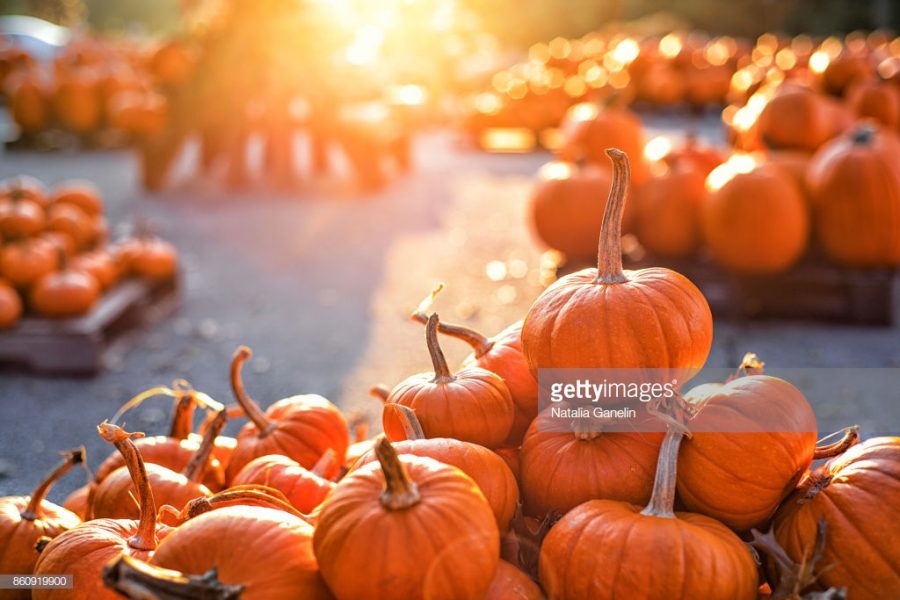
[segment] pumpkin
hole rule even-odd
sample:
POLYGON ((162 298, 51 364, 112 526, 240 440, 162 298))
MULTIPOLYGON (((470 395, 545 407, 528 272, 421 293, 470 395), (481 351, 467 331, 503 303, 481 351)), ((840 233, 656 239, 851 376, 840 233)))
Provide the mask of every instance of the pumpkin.
POLYGON ((320 505, 328 493, 334 488, 335 484, 323 476, 325 473, 334 471, 335 453, 329 449, 312 469, 307 470, 295 461, 283 455, 267 455, 256 458, 245 465, 232 480, 232 485, 259 484, 279 490, 284 494, 292 506, 303 513, 311 512, 320 505))
POLYGON ((167 105, 165 97, 159 94, 140 91, 125 91, 117 94, 111 99, 108 107, 111 125, 131 135, 139 137, 150 137, 161 133, 165 128, 167 121, 167 105))
POLYGON ((714 260, 726 268, 739 272, 757 274, 782 272, 798 261, 806 249, 810 229, 808 208, 800 188, 787 172, 772 164, 758 164, 748 157, 741 156, 730 160, 710 173, 706 183, 710 191, 701 209, 702 230, 708 248, 714 260))
MULTIPOLYGON (((600 231, 606 195, 611 185, 611 176, 609 170, 595 165, 580 166, 555 160, 542 166, 538 174, 538 181, 530 197, 528 210, 532 231, 543 244, 564 253, 568 259, 575 261, 592 259, 596 252, 596 241, 600 231)), ((626 230, 630 228, 633 215, 629 210, 624 217, 626 230)))
POLYGON ((324 474, 327 479, 336 476, 344 459, 349 443, 349 433, 347 423, 338 408, 322 396, 311 394, 294 396, 280 400, 263 412, 246 392, 241 377, 241 366, 253 355, 249 347, 241 346, 236 351, 231 362, 231 381, 233 393, 250 421, 242 427, 237 436, 237 443, 226 471, 226 481, 231 482, 240 470, 254 458, 271 454, 281 454, 292 459, 307 469, 314 467, 323 454, 330 449, 334 451, 336 460, 331 469, 324 474))
POLYGON ((713 104, 723 104, 728 94, 733 74, 733 68, 726 66, 704 66, 700 68, 691 68, 685 74, 685 95, 688 102, 698 108, 713 104))
POLYGON ((561 158, 568 160, 583 158, 592 163, 606 166, 604 155, 607 148, 618 148, 626 154, 630 163, 634 185, 641 186, 649 176, 649 169, 643 155, 645 136, 640 119, 624 107, 610 106, 604 109, 592 104, 580 104, 572 107, 561 124, 567 139, 559 153, 561 158))
POLYGON ((119 252, 120 256, 130 273, 137 276, 152 279, 167 279, 173 277, 177 271, 178 263, 178 256, 174 247, 168 242, 157 237, 143 234, 135 238, 120 243, 119 252))
POLYGON ((719 149, 701 142, 694 131, 689 130, 680 144, 670 148, 662 157, 662 162, 670 168, 683 167, 697 169, 705 176, 716 167, 724 162, 725 158, 719 149))
POLYGON ((72 204, 54 204, 47 209, 47 228, 51 231, 58 231, 66 234, 74 241, 76 248, 81 249, 86 248, 93 240, 94 232, 91 217, 82 209, 72 204))
MULTIPOLYGON (((63 532, 79 525, 82 521, 77 515, 46 500, 46 496, 53 484, 67 473, 73 466, 84 463, 83 448, 69 452, 62 463, 46 478, 38 486, 30 496, 0 497, 0 572, 7 575, 18 574, 32 575, 38 556, 34 549, 36 542, 43 536, 53 538, 63 532)), ((30 590, 4 590, 4 598, 24 600, 30 598, 30 590)))
POLYGON ((286 497, 280 491, 266 486, 254 485, 241 485, 232 487, 209 496, 203 496, 192 499, 179 512, 170 506, 162 506, 159 513, 167 515, 170 521, 181 525, 202 514, 224 508, 238 506, 245 507, 250 506, 274 509, 294 516, 306 522, 311 522, 311 518, 299 511, 289 503, 286 497))
POLYGON ((99 127, 102 117, 102 108, 98 80, 94 73, 85 68, 71 70, 58 76, 55 88, 52 93, 53 109, 57 119, 64 127, 77 134, 86 134, 94 131, 99 127))
MULTIPOLYGON (((471 329, 458 325, 439 323, 438 332, 465 341, 474 351, 463 360, 461 368, 473 366, 483 368, 500 376, 506 384, 515 406, 515 414, 513 424, 506 442, 512 446, 519 446, 523 436, 531 422, 537 416, 538 392, 537 381, 531 373, 522 352, 521 341, 522 320, 509 326, 496 335, 489 338, 471 329)), ((432 303, 436 295, 444 286, 440 284, 413 313, 412 318, 424 324, 427 323, 428 318, 425 312, 432 303)))
POLYGON ((87 521, 93 519, 93 513, 91 508, 92 500, 92 495, 96 485, 92 481, 78 488, 66 497, 62 505, 66 509, 75 514, 83 521, 87 521))
POLYGON ((32 310, 41 316, 53 318, 70 318, 85 315, 93 308, 100 298, 100 286, 96 279, 89 273, 71 268, 64 264, 61 270, 46 274, 36 281, 30 292, 29 303, 32 310))
POLYGON ((678 598, 703 598, 707 600, 755 600, 757 596, 757 569, 753 558, 741 539, 719 522, 703 515, 673 511, 680 432, 670 430, 663 439, 651 500, 643 510, 637 505, 611 500, 591 500, 570 511, 550 529, 542 545, 539 563, 540 581, 550 598, 561 600, 640 598, 647 600, 670 600, 678 598))
POLYGON ((10 238, 16 238, 32 236, 43 230, 46 223, 46 218, 44 210, 40 204, 36 201, 24 198, 14 192, 8 192, 0 198, 0 235, 10 238))
POLYGON ((23 289, 30 287, 39 279, 51 273, 57 268, 59 259, 59 252, 53 245, 42 239, 33 238, 7 244, 0 249, 0 276, 16 288, 23 289))
POLYGON ((81 254, 71 259, 70 264, 74 270, 85 272, 93 276, 103 291, 107 290, 115 286, 121 275, 120 269, 117 263, 109 253, 103 250, 96 250, 94 251, 81 254))
POLYGON ((814 545, 818 521, 824 521, 828 530, 822 555, 818 586, 847 587, 849 600, 871 600, 900 596, 900 552, 890 532, 900 518, 900 437, 879 437, 868 439, 810 472, 777 512, 773 526, 776 539, 795 562, 805 561, 807 550, 814 545))
POLYGON ((124 554, 144 560, 150 557, 157 546, 159 540, 169 533, 169 528, 157 525, 156 506, 140 455, 128 436, 122 429, 108 423, 104 423, 97 427, 100 434, 113 440, 118 450, 129 458, 127 462, 137 489, 140 512, 140 520, 97 519, 84 523, 61 534, 52 540, 40 553, 35 570, 35 575, 71 574, 77 583, 73 589, 32 589, 32 598, 36 600, 112 600, 121 597, 104 587, 101 568, 111 559, 124 554))
POLYGON ((712 319, 709 306, 701 293, 686 277, 661 267, 623 272, 621 250, 621 221, 629 178, 628 158, 621 150, 609 149, 609 155, 613 163, 613 183, 606 207, 599 245, 598 269, 584 269, 561 278, 545 290, 533 303, 525 318, 522 331, 523 351, 533 375, 541 368, 659 368, 676 370, 679 381, 684 382, 705 363, 712 341, 712 319))
POLYGON ((684 77, 675 69, 663 63, 659 63, 648 71, 640 81, 638 88, 638 93, 643 100, 659 106, 669 106, 677 104, 683 101, 687 92, 684 77))
POLYGON ((885 128, 896 130, 900 124, 900 88, 890 83, 876 80, 871 80, 857 83, 847 92, 847 103, 850 108, 858 117, 875 119, 885 128))
POLYGON ((763 363, 753 354, 746 354, 736 377, 723 384, 702 384, 684 394, 686 402, 700 412, 689 422, 693 435, 683 442, 679 459, 678 492, 686 509, 718 519, 735 530, 744 531, 764 525, 774 513, 780 503, 793 489, 812 462, 816 449, 816 418, 803 393, 784 379, 763 375, 763 363))
POLYGON ((149 69, 158 84, 164 87, 178 87, 187 83, 194 74, 197 57, 189 46, 178 40, 169 40, 157 48, 150 59, 149 69))
POLYGON ((705 187, 705 172, 689 163, 677 163, 661 174, 652 176, 640 191, 641 198, 636 233, 643 247, 653 255, 665 258, 678 258, 691 256, 701 245, 700 210, 707 194, 705 187))
POLYGON ((10 115, 12 119, 25 134, 35 134, 45 129, 50 119, 50 112, 48 104, 48 93, 37 75, 20 75, 13 80, 7 89, 10 115))
POLYGON ((843 265, 857 266, 900 265, 900 140, 892 133, 864 124, 828 144, 815 154, 809 166, 807 181, 813 204, 816 238, 826 255, 843 265))
POLYGON ((872 67, 865 56, 845 50, 838 56, 829 61, 821 76, 823 87, 827 92, 836 96, 841 96, 857 82, 869 79, 872 74, 872 67))
POLYGON ((105 584, 126 597, 138 600, 149 598, 201 598, 205 600, 235 600, 241 596, 245 586, 237 585, 225 585, 220 582, 215 568, 200 575, 191 576, 174 570, 160 568, 126 555, 121 555, 103 566, 103 580, 105 584))
MULTIPOLYGON (((413 375, 395 386, 385 404, 400 404, 412 408, 421 423, 427 437, 453 438, 495 448, 503 444, 509 434, 514 421, 515 409, 509 390, 503 380, 496 374, 479 367, 472 366, 464 368, 455 374, 451 373, 439 344, 437 333, 439 318, 433 313, 426 324, 426 342, 435 372, 413 375)), ((383 429, 390 440, 404 439, 404 429, 393 411, 383 411, 383 429)))
MULTIPOLYGON (((393 412, 396 420, 401 423, 404 429, 404 439, 394 442, 393 447, 397 453, 432 458, 442 463, 457 467, 471 478, 478 486, 493 511, 499 530, 505 533, 515 512, 519 491, 515 476, 499 455, 479 445, 450 438, 426 438, 421 425, 414 411, 405 405, 389 404, 384 407, 385 412, 393 412)), ((376 460, 373 450, 361 457, 351 471, 376 460)))
POLYGON ((10 286, 2 280, 0 280, 0 330, 13 327, 19 320, 22 314, 22 305, 21 300, 17 292, 10 286))
POLYGON ((48 191, 45 185, 38 179, 34 177, 26 175, 20 175, 13 177, 7 178, 0 181, 0 198, 4 198, 10 200, 28 200, 36 203, 45 208, 48 202, 48 191))
POLYGON ((484 600, 543 600, 544 596, 539 586, 527 575, 519 569, 508 562, 500 560, 490 587, 484 600))
POLYGON ((386 439, 382 437, 375 447, 378 463, 371 463, 353 471, 342 480, 321 507, 313 541, 313 547, 325 581, 338 600, 434 599, 482 600, 489 588, 499 560, 499 534, 492 511, 474 482, 460 470, 428 458, 406 455, 399 457, 386 439), (373 540, 380 540, 374 552, 373 540))
POLYGON ((75 206, 89 216, 96 217, 103 213, 104 205, 100 194, 95 185, 90 182, 81 180, 67 180, 57 185, 50 200, 50 204, 57 205, 63 204, 75 206))
POLYGON ((773 148, 791 148, 813 151, 837 134, 834 107, 829 100, 809 89, 789 85, 784 90, 780 90, 764 107, 758 118, 757 125, 757 133, 766 146, 773 148))

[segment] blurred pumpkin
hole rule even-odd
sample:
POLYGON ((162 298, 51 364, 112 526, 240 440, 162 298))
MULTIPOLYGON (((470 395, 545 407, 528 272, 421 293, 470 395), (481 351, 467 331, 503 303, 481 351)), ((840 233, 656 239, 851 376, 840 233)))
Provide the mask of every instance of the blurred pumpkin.
POLYGON ((163 87, 178 87, 183 85, 191 79, 194 73, 197 60, 195 53, 186 43, 180 40, 168 40, 158 47, 150 59, 149 68, 157 83, 163 87))
POLYGON ((772 148, 789 148, 813 151, 840 132, 843 122, 835 118, 838 110, 829 100, 812 90, 795 86, 783 86, 765 106, 759 115, 757 123, 757 133, 765 145, 772 148))
POLYGON ((101 123, 102 115, 102 109, 97 79, 94 73, 87 69, 74 69, 59 75, 53 93, 53 106, 56 117, 64 127, 78 134, 85 134, 90 133, 98 129, 101 123))
POLYGON ((691 164, 682 162, 666 169, 663 174, 652 176, 640 191, 639 215, 637 221, 637 236, 644 248, 653 255, 668 258, 686 257, 694 253, 701 246, 700 211, 707 194, 705 186, 705 173, 691 164))
POLYGON ((850 88, 847 95, 847 103, 850 108, 858 117, 875 119, 888 129, 897 130, 900 125, 900 88, 890 83, 877 80, 860 81, 850 88))
POLYGON ((16 288, 23 289, 30 287, 39 279, 53 272, 59 264, 59 251, 52 243, 40 238, 33 238, 7 244, 0 249, 0 275, 16 288))
POLYGON ((100 286, 101 290, 105 291, 113 287, 118 281, 121 276, 121 272, 119 266, 109 253, 103 250, 96 250, 90 252, 81 254, 71 259, 70 263, 73 269, 83 271, 93 276, 100 286))
POLYGON ((27 74, 19 74, 7 84, 7 94, 9 101, 9 109, 11 118, 25 134, 35 134, 45 129, 50 121, 50 112, 48 102, 48 93, 36 72, 27 74))
POLYGON ((8 192, 0 197, 0 235, 9 238, 21 238, 35 235, 44 229, 46 222, 46 214, 41 205, 37 202, 14 192, 8 192))
POLYGON ((86 315, 100 299, 100 286, 96 279, 87 272, 74 269, 67 265, 62 265, 61 269, 44 275, 34 283, 29 295, 29 306, 37 314, 45 317, 56 318, 68 318, 86 315))
POLYGON ((56 186, 50 199, 50 203, 55 205, 66 204, 75 206, 90 216, 95 217, 103 213, 104 206, 102 198, 98 189, 92 182, 84 180, 66 180, 56 186))
POLYGON ((0 278, 0 330, 9 328, 15 325, 21 317, 22 313, 22 303, 19 294, 9 285, 0 278))
POLYGON ((47 210, 47 228, 51 231, 61 232, 69 236, 75 243, 76 248, 80 250, 86 248, 92 240, 94 233, 91 217, 75 204, 52 204, 47 210))

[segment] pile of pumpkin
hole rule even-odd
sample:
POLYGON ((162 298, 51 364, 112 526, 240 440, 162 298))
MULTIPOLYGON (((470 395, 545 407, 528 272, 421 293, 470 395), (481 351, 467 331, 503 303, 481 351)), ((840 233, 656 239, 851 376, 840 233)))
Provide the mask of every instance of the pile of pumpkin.
POLYGON ((29 176, 17 176, 0 181, 0 330, 15 326, 25 312, 48 318, 68 318, 86 315, 97 303, 105 292, 113 288, 121 279, 130 276, 158 279, 172 278, 177 268, 177 256, 174 248, 167 242, 145 233, 108 244, 109 230, 103 211, 104 206, 100 193, 90 182, 75 180, 61 182, 51 191, 41 181, 29 176))
POLYGON ((117 132, 137 141, 158 133, 167 123, 168 91, 179 87, 190 78, 193 68, 193 59, 186 47, 175 42, 167 42, 152 48, 142 48, 125 42, 85 37, 69 44, 53 60, 52 68, 48 68, 20 49, 0 49, 0 91, 6 99, 11 117, 18 127, 22 139, 32 139, 43 132, 61 130, 87 138, 106 132, 117 132))
POLYGON ((890 533, 900 518, 900 438, 859 439, 853 427, 834 443, 817 446, 815 416, 806 398, 790 382, 761 373, 762 363, 749 356, 731 381, 699 386, 655 407, 661 426, 612 433, 595 423, 569 430, 546 427, 547 412, 538 413, 538 368, 660 368, 680 375, 683 383, 704 364, 711 346, 713 322, 704 297, 686 277, 664 268, 622 271, 621 230, 629 163, 623 152, 612 150, 614 182, 603 225, 598 266, 568 275, 543 291, 523 319, 491 338, 429 315, 433 294, 412 315, 425 325, 426 343, 434 368, 381 391, 383 436, 351 442, 347 418, 320 395, 292 395, 263 410, 248 396, 240 374, 251 350, 239 347, 231 364, 231 385, 238 404, 229 409, 185 384, 148 390, 130 401, 97 432, 117 449, 61 508, 43 499, 50 483, 83 457, 78 451, 30 496, 0 499, 0 572, 75 575, 74 590, 34 590, 32 598, 116 598, 104 583, 132 597, 285 598, 402 599, 619 598, 738 600, 759 598, 840 598, 862 600, 900 596, 900 553, 890 533), (176 399, 169 435, 146 437, 118 426, 124 414, 157 393, 176 399), (439 333, 466 341, 474 350, 458 370, 450 370, 439 344, 439 333), (228 417, 248 417, 235 439, 220 435, 228 417), (196 407, 205 413, 198 433, 191 432, 196 407), (758 428, 777 422, 777 431, 758 428))
MULTIPOLYGON (((576 261, 591 259, 611 174, 602 151, 609 146, 621 147, 631 158, 635 192, 623 224, 649 255, 663 259, 687 258, 704 252, 723 267, 740 273, 763 274, 784 272, 807 255, 849 267, 879 267, 900 265, 900 78, 877 80, 881 44, 875 45, 843 88, 838 88, 828 67, 816 81, 806 81, 811 71, 786 71, 779 81, 761 86, 731 118, 733 147, 731 155, 697 141, 690 133, 680 145, 663 136, 646 142, 641 120, 620 102, 578 104, 570 110, 562 127, 564 141, 557 153, 559 159, 544 166, 531 199, 530 217, 535 234, 544 243, 576 261), (829 95, 845 91, 845 97, 829 95)), ((783 56, 777 47, 764 56, 783 56)), ((900 54, 900 43, 889 44, 900 54)), ((832 64, 843 65, 839 56, 832 64)))

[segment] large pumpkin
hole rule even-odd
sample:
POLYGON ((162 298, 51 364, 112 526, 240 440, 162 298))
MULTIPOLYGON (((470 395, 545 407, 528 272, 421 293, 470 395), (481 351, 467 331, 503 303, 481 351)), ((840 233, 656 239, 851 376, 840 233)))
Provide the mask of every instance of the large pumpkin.
POLYGON ((678 476, 678 494, 688 510, 716 518, 735 530, 743 531, 763 526, 774 513, 780 503, 791 491, 811 464, 816 447, 816 418, 803 393, 783 379, 760 374, 737 377, 726 384, 704 384, 688 392, 685 398, 702 409, 690 424, 693 435, 682 443, 678 476))
POLYGON ((848 600, 876 600, 900 597, 900 551, 896 543, 895 528, 900 519, 900 437, 880 437, 867 440, 812 471, 785 502, 776 515, 773 527, 777 540, 794 561, 802 562, 815 541, 818 521, 824 520, 827 530, 818 583, 823 587, 846 587, 848 600))
POLYGON ((869 125, 861 125, 848 134, 833 141, 817 152, 810 163, 807 178, 809 190, 813 201, 816 239, 829 257, 843 264, 855 266, 900 265, 900 140, 893 134, 869 125))
POLYGON ((707 187, 711 190, 701 211, 702 229, 707 246, 714 260, 725 267, 738 272, 759 274, 784 271, 796 262, 806 249, 809 232, 808 208, 800 188, 788 172, 770 163, 757 164, 748 156, 735 157, 711 172, 707 179, 707 187))
MULTIPOLYGON (((454 438, 479 444, 489 448, 500 447, 508 436, 514 420, 515 410, 509 390, 503 380, 496 374, 479 367, 468 367, 452 374, 438 342, 437 329, 439 320, 436 314, 431 314, 426 327, 426 341, 434 368, 433 372, 414 375, 399 383, 391 392, 385 403, 406 405, 414 410, 423 427, 426 436, 454 438)), ((404 439, 404 430, 395 413, 386 410, 383 414, 383 424, 387 437, 392 440, 404 439)))
POLYGON ((428 458, 405 455, 399 458, 387 439, 382 438, 375 447, 379 462, 359 468, 342 480, 321 508, 312 544, 324 578, 337 600, 425 600, 483 600, 492 581, 499 559, 499 534, 492 511, 474 482, 460 470, 428 458))
POLYGON ((813 151, 836 134, 832 108, 828 100, 812 90, 791 86, 777 93, 765 106, 759 116, 757 123, 757 132, 766 146, 773 148, 789 148, 813 151))
POLYGON ((623 272, 621 250, 621 222, 629 178, 628 159, 623 152, 610 148, 609 155, 613 162, 614 179, 607 204, 600 239, 598 269, 585 269, 559 279, 542 293, 527 312, 522 331, 523 350, 532 373, 537 374, 539 368, 657 368, 674 370, 680 381, 685 381, 704 364, 712 342, 712 319, 709 307, 703 295, 688 279, 673 271, 660 267, 623 272))
POLYGON ((556 600, 601 600, 617 598, 640 598, 644 600, 667 600, 697 598, 708 600, 755 600, 757 596, 757 569, 748 549, 738 537, 720 522, 700 514, 673 511, 680 433, 669 432, 663 442, 652 497, 646 508, 623 502, 607 500, 593 500, 577 506, 551 528, 543 543, 539 561, 540 580, 549 597, 556 600))

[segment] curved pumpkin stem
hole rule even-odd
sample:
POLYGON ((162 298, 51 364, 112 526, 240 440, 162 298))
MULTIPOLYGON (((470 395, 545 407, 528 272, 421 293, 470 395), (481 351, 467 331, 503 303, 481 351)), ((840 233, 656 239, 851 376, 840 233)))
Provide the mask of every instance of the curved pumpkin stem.
MULTIPOLYGON (((438 331, 443 334, 462 340, 472 347, 476 358, 480 358, 491 350, 496 342, 491 339, 478 332, 460 325, 447 324, 442 322, 438 324, 438 331)), ((429 318, 427 312, 431 307, 436 296, 445 286, 441 283, 425 298, 411 315, 411 319, 419 322, 423 324, 427 324, 429 318)))
POLYGON ((97 426, 98 434, 106 441, 114 445, 121 454, 134 484, 138 492, 140 512, 140 517, 137 532, 127 541, 131 548, 143 550, 154 550, 157 546, 157 517, 155 500, 147 474, 145 464, 138 449, 131 439, 144 437, 143 433, 135 432, 129 433, 118 426, 108 422, 104 422, 97 426))
POLYGON ((630 178, 630 165, 626 154, 621 150, 614 148, 609 148, 605 152, 612 162, 613 168, 613 179, 606 205, 599 239, 598 258, 598 272, 594 283, 601 284, 619 284, 627 281, 623 271, 621 245, 621 234, 622 220, 630 178))
POLYGON ((407 406, 395 403, 392 403, 385 406, 385 410, 395 410, 398 414, 397 416, 403 429, 407 440, 416 440, 427 439, 424 430, 413 409, 407 406))
POLYGON ((426 327, 426 341, 434 370, 435 376, 433 380, 434 383, 446 383, 455 379, 450 370, 445 357, 440 347, 437 334, 437 328, 439 324, 439 319, 437 313, 433 313, 428 319, 426 327))
POLYGON ((670 428, 667 432, 663 440, 658 459, 651 499, 647 506, 640 513, 644 515, 665 518, 675 518, 674 509, 678 452, 685 433, 681 430, 670 428))
POLYGON ((386 401, 390 394, 390 389, 383 384, 377 384, 369 388, 368 392, 370 396, 377 398, 384 402, 386 401))
POLYGON ((817 445, 814 455, 814 460, 832 458, 841 454, 859 442, 860 438, 860 425, 853 425, 828 435, 819 440, 816 444, 819 444, 842 433, 841 438, 836 441, 829 444, 821 445, 817 445))
MULTIPOLYGON (((824 554, 827 529, 827 522, 821 518, 817 523, 816 535, 813 547, 808 553, 804 553, 803 561, 798 563, 791 559, 776 539, 772 530, 764 534, 755 529, 751 530, 752 540, 749 545, 769 556, 776 565, 779 578, 778 584, 773 591, 772 600, 791 600, 802 597, 803 591, 817 582, 819 575, 816 568, 824 554)), ((827 598, 844 596, 830 596, 827 592, 820 597, 827 598)))
POLYGON ((193 417, 196 404, 194 398, 194 391, 191 387, 186 389, 182 386, 190 386, 185 380, 177 380, 173 385, 176 397, 170 429, 169 433, 169 437, 179 440, 187 439, 190 434, 193 430, 193 417))
POLYGON ((104 584, 129 598, 202 598, 208 600, 237 600, 246 587, 242 585, 227 585, 222 583, 215 568, 201 575, 186 575, 181 572, 157 567, 125 554, 121 554, 104 566, 102 574, 104 584))
POLYGON ((65 453, 63 461, 53 470, 48 477, 43 480, 33 492, 26 507, 19 512, 22 518, 29 521, 33 521, 44 517, 44 512, 42 504, 46 496, 53 484, 70 471, 75 466, 84 463, 85 453, 84 446, 65 453))
MULTIPOLYGON (((109 421, 109 423, 116 424, 125 413, 139 406, 146 400, 152 397, 160 395, 171 397, 178 399, 179 395, 176 391, 166 386, 156 386, 145 390, 137 394, 122 405, 109 421)), ((176 428, 175 419, 181 416, 177 413, 173 413, 173 421, 171 426, 172 430, 176 428)), ((176 412, 178 405, 177 400, 176 403, 176 412)))
POLYGON ((310 472, 324 479, 329 479, 325 474, 332 471, 337 463, 337 455, 333 449, 330 448, 326 450, 315 464, 310 470, 310 472))
POLYGON ((233 393, 247 417, 252 421, 259 431, 260 438, 269 434, 276 424, 268 419, 258 405, 247 393, 243 384, 241 373, 242 366, 252 355, 252 350, 243 344, 236 350, 231 363, 230 376, 233 393))
POLYGON ((421 499, 417 486, 409 477, 407 472, 390 442, 383 435, 374 446, 374 452, 380 464, 385 480, 385 487, 380 499, 381 506, 390 511, 401 510, 415 506, 421 499))
POLYGON ((199 497, 188 502, 180 512, 168 505, 163 506, 160 512, 164 512, 173 516, 176 523, 181 524, 201 514, 229 506, 254 506, 281 510, 304 520, 310 522, 309 516, 302 513, 292 506, 281 492, 271 487, 259 485, 242 485, 233 487, 209 497, 199 497))
POLYGON ((221 409, 209 423, 204 433, 200 445, 184 469, 182 474, 189 480, 195 482, 201 482, 209 465, 211 453, 215 445, 215 441, 227 423, 227 410, 221 409))

